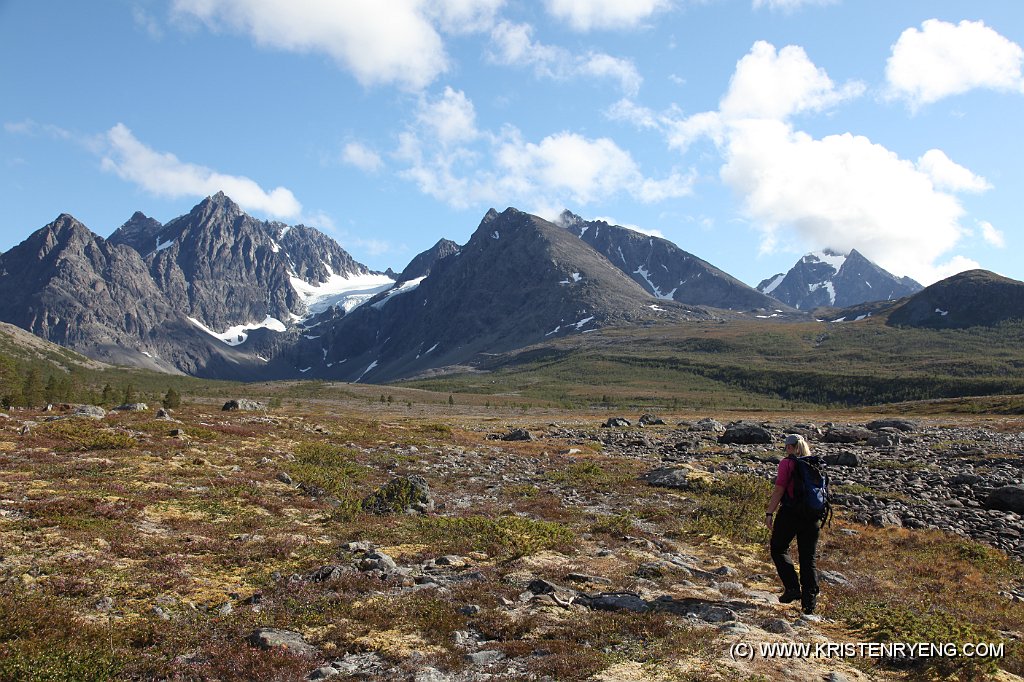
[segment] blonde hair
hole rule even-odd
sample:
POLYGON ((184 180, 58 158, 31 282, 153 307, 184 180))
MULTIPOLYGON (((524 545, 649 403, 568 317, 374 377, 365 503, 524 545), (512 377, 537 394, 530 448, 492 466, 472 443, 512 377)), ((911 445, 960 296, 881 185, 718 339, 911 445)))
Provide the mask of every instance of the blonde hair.
POLYGON ((810 448, 808 443, 802 435, 798 434, 790 434, 786 439, 794 438, 796 441, 795 445, 799 452, 799 456, 803 457, 810 456, 810 448))

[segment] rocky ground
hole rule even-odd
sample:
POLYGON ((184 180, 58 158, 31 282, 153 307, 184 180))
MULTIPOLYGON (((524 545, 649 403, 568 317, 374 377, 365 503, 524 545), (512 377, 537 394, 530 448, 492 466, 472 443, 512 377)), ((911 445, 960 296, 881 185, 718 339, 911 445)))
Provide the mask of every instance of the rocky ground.
POLYGON ((607 416, 351 402, 267 410, 257 404, 234 412, 197 404, 164 416, 140 409, 71 417, 72 411, 10 414, 0 427, 0 679, 174 679, 639 680, 825 680, 902 679, 924 676, 1013 679, 1024 670, 1020 626, 1024 621, 1021 511, 1013 492, 1022 485, 1023 425, 1005 422, 933 420, 881 423, 847 417, 834 423, 789 417, 739 421, 688 414, 604 427, 607 416), (785 433, 802 432, 829 462, 838 511, 820 546, 823 592, 819 612, 809 616, 777 601, 778 582, 764 547, 768 535, 760 520, 785 433), (908 658, 744 655, 744 645, 902 641, 1003 642, 1004 655, 988 660, 908 658))

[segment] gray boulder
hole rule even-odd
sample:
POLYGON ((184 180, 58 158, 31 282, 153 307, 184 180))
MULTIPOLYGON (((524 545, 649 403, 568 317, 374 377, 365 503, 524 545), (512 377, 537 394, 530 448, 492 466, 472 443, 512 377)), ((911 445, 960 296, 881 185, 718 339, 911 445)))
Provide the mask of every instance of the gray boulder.
POLYGON ((910 432, 918 430, 919 426, 915 422, 903 419, 882 419, 869 422, 865 427, 870 430, 879 430, 889 428, 904 432, 910 432))
POLYGON ((726 430, 724 425, 717 421, 711 418, 705 418, 698 421, 690 427, 690 431, 707 432, 722 433, 726 430))
POLYGON ((822 440, 827 443, 862 443, 867 441, 875 435, 871 430, 857 426, 833 426, 824 435, 822 440))
POLYGON ((1008 485, 997 488, 990 493, 985 503, 986 508, 1013 512, 1024 515, 1024 485, 1008 485))
POLYGON ((758 425, 742 422, 729 424, 724 433, 718 439, 719 443, 726 444, 771 444, 773 440, 771 433, 766 429, 758 425))
POLYGON ((826 464, 839 466, 852 467, 856 467, 861 465, 861 459, 857 453, 846 451, 829 454, 823 458, 826 464))
POLYGON ((101 407, 93 405, 79 405, 74 408, 68 416, 71 417, 77 417, 97 419, 103 419, 106 415, 106 410, 101 407))
POLYGON ((250 644, 265 650, 276 649, 283 649, 295 654, 305 656, 315 656, 319 653, 317 648, 305 641, 301 634, 293 631, 282 629, 265 627, 256 629, 247 638, 250 644))
POLYGON ((226 402, 221 410, 226 411, 264 411, 267 409, 265 404, 261 402, 247 399, 234 399, 226 402))
POLYGON ((687 468, 679 467, 660 467, 649 472, 643 475, 642 479, 652 486, 672 488, 682 490, 689 490, 693 488, 692 470, 687 468))
POLYGON ((639 425, 643 426, 656 425, 665 425, 665 421, 653 414, 645 413, 639 419, 639 425))
POLYGON ((500 440, 505 441, 530 441, 534 440, 533 435, 525 429, 517 428, 500 437, 500 440))
POLYGON ((602 428, 607 428, 626 427, 631 426, 631 422, 627 419, 619 417, 611 417, 602 424, 602 428))
POLYGON ((116 411, 128 411, 135 412, 148 411, 149 407, 146 403, 140 402, 134 403, 126 403, 113 408, 116 411))

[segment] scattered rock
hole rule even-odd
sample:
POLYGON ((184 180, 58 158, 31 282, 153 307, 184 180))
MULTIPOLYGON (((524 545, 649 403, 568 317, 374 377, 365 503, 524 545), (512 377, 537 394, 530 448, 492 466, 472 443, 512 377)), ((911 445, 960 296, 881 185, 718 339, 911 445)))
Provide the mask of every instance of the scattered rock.
POLYGON ((646 413, 640 417, 638 422, 640 426, 661 425, 665 425, 664 420, 652 414, 646 413))
POLYGON ((535 439, 529 431, 521 428, 517 428, 502 436, 501 436, 500 440, 505 441, 531 441, 535 439))

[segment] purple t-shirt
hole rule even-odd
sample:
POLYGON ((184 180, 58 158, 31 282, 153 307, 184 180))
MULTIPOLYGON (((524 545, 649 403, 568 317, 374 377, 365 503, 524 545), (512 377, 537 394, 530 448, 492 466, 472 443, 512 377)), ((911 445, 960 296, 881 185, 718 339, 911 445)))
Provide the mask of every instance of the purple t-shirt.
POLYGON ((794 495, 794 485, 793 476, 796 464, 795 459, 791 457, 785 457, 779 464, 775 484, 784 487, 786 491, 786 496, 792 498, 794 495))

